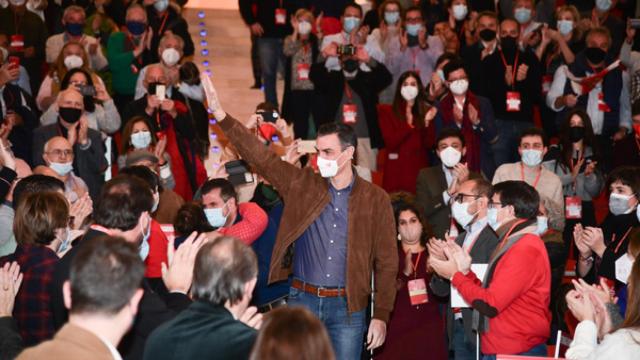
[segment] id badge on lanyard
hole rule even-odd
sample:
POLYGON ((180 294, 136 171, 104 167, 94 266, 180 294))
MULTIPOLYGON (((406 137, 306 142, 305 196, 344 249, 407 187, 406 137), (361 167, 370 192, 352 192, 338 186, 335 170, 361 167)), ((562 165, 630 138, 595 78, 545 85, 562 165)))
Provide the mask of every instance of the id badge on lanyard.
POLYGON ((281 2, 281 7, 276 9, 275 10, 275 24, 278 25, 284 25, 286 24, 287 16, 287 12, 285 8, 282 8, 282 4, 281 2))

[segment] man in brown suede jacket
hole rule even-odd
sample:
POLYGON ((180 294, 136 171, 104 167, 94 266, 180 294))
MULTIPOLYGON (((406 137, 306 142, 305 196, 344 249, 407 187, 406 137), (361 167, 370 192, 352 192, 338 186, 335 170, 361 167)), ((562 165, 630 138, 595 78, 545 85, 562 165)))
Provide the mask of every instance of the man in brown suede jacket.
POLYGON ((327 124, 319 129, 317 138, 319 177, 311 168, 299 169, 283 161, 268 149, 240 123, 224 112, 209 78, 203 75, 202 79, 209 105, 225 134, 244 159, 277 189, 285 204, 271 260, 269 282, 284 280, 293 273, 288 304, 307 307, 319 317, 326 325, 337 359, 359 359, 366 320, 365 312, 371 290, 371 277, 375 274, 375 297, 374 314, 367 333, 368 348, 372 349, 383 345, 386 333, 386 324, 393 307, 396 291, 395 287, 398 265, 395 224, 389 197, 382 189, 365 181, 356 174, 351 160, 357 146, 357 138, 352 128, 343 124, 327 124), (292 246, 293 252, 287 251, 292 246))

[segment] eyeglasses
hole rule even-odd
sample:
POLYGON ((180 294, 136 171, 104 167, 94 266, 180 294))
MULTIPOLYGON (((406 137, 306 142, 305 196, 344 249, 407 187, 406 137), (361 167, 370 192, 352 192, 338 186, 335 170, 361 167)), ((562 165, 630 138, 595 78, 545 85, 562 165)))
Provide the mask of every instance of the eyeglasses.
POLYGON ((61 157, 63 154, 65 157, 72 156, 73 156, 73 150, 69 149, 64 150, 56 149, 45 153, 48 154, 53 155, 57 157, 61 157))
POLYGON ((504 206, 501 202, 496 202, 490 201, 488 204, 488 208, 500 208, 504 206))
POLYGON ((470 197, 474 199, 477 199, 483 196, 479 195, 467 194, 462 193, 458 193, 454 198, 453 200, 454 202, 463 203, 465 197, 470 197))

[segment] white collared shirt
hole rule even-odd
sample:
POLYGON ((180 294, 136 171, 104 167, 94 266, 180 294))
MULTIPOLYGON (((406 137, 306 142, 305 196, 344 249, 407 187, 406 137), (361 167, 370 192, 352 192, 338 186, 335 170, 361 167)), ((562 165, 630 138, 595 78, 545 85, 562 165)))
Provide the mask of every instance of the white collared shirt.
POLYGON ((466 228, 466 233, 464 241, 462 245, 463 249, 468 251, 468 249, 477 238, 482 231, 486 227, 488 220, 486 215, 482 218, 477 220, 471 224, 466 228))
POLYGON ((105 345, 109 350, 114 360, 122 360, 122 358, 117 349, 106 339, 99 335, 95 333, 94 333, 105 345))
POLYGON ((447 189, 443 193, 443 199, 445 204, 449 204, 450 198, 451 198, 447 191, 450 187, 453 181, 453 176, 450 169, 449 169, 443 164, 442 163, 442 168, 445 175, 447 185, 447 189))

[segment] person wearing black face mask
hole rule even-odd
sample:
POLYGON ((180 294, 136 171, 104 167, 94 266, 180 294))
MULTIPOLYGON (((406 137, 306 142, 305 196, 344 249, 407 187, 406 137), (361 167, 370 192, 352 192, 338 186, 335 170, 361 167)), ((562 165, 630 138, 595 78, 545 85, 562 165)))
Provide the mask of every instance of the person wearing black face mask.
POLYGON ((566 220, 563 237, 567 254, 572 244, 574 226, 581 223, 583 227, 590 226, 596 226, 595 212, 592 199, 600 194, 604 183, 604 179, 598 165, 601 160, 599 148, 596 143, 589 115, 581 109, 574 109, 568 113, 560 126, 560 144, 551 147, 550 152, 552 160, 543 164, 558 176, 562 183, 565 200, 565 216, 566 220))
POLYGON ((356 45, 355 55, 344 55, 340 57, 341 70, 328 70, 323 61, 312 64, 309 76, 316 90, 325 100, 325 106, 318 123, 333 122, 341 122, 354 127, 358 140, 358 147, 357 151, 358 165, 369 170, 376 170, 376 161, 377 149, 382 148, 384 144, 379 126, 376 106, 378 101, 378 93, 391 83, 392 77, 388 69, 372 57, 362 45, 356 45), (368 67, 371 71, 362 71, 363 64, 368 67))
POLYGON ((148 28, 147 23, 147 14, 145 8, 139 4, 134 4, 127 9, 126 18, 126 27, 125 31, 112 33, 109 39, 107 47, 107 54, 112 75, 112 85, 114 93, 113 98, 117 108, 122 113, 126 105, 133 100, 137 78, 140 70, 152 62, 151 40, 154 36, 148 28))
POLYGON ((41 126, 33 131, 33 167, 45 164, 43 153, 45 145, 49 139, 58 136, 66 137, 73 148, 74 157, 73 164, 73 172, 84 181, 89 189, 89 193, 92 199, 96 200, 104 183, 104 173, 108 165, 105 155, 105 150, 100 131, 89 128, 87 119, 83 112, 84 107, 83 96, 74 88, 69 88, 60 93, 57 104, 59 115, 57 123, 41 126))
POLYGON ((480 94, 489 98, 493 106, 498 134, 498 140, 492 145, 496 166, 519 161, 518 150, 520 134, 525 131, 533 125, 533 107, 540 102, 541 84, 541 68, 537 57, 531 51, 523 52, 519 50, 518 43, 520 32, 519 24, 513 19, 502 20, 499 31, 500 35, 499 48, 482 60, 481 71, 484 77, 485 89, 480 89, 480 94))
POLYGON ((623 138, 630 128, 630 106, 628 98, 629 90, 629 79, 613 56, 608 54, 611 42, 609 31, 605 28, 595 28, 590 30, 586 37, 586 49, 576 55, 576 59, 572 64, 560 67, 556 70, 553 81, 546 98, 547 105, 557 113, 557 121, 562 121, 571 108, 581 108, 589 115, 593 129, 598 144, 603 153, 601 165, 605 173, 611 170, 612 148, 612 142, 623 138))
POLYGON ((494 53, 497 47, 497 38, 498 20, 497 15, 493 12, 486 11, 479 14, 476 23, 476 42, 461 49, 460 55, 464 62, 469 78, 470 90, 475 93, 485 96, 487 92, 486 86, 489 82, 486 80, 482 66, 482 61, 488 56, 494 53))
POLYGON ((66 8, 64 12, 62 22, 66 31, 52 36, 47 39, 46 46, 46 59, 47 63, 52 64, 55 62, 65 43, 69 41, 74 41, 83 44, 86 52, 89 55, 91 68, 97 71, 101 70, 107 66, 108 62, 102 51, 99 41, 94 37, 83 33, 85 22, 85 10, 79 6, 73 5, 66 8))

